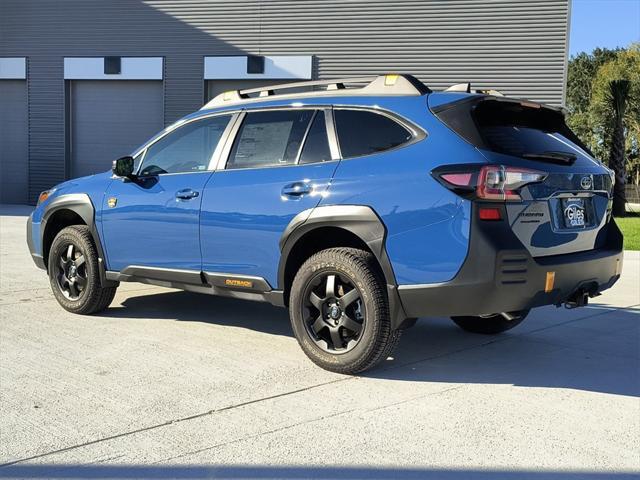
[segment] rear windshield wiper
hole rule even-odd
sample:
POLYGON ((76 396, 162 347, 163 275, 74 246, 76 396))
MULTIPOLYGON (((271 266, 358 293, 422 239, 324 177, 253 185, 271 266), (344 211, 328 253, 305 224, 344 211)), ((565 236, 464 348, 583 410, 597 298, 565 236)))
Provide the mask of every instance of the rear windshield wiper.
POLYGON ((565 164, 571 164, 575 162, 578 156, 570 152, 556 151, 544 151, 546 152, 526 153, 522 154, 521 157, 526 159, 544 161, 565 164))

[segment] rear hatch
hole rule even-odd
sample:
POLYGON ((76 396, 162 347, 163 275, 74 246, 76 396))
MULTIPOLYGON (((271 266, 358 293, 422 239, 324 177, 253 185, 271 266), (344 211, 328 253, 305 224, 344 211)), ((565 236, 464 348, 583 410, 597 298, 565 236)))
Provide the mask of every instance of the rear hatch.
POLYGON ((563 254, 600 248, 604 240, 611 209, 612 172, 592 157, 588 149, 567 126, 561 110, 532 102, 489 96, 471 96, 464 100, 435 107, 431 110, 438 118, 468 142, 472 143, 491 165, 499 169, 508 177, 529 179, 515 183, 513 195, 503 196, 509 223, 514 233, 534 257, 563 254))

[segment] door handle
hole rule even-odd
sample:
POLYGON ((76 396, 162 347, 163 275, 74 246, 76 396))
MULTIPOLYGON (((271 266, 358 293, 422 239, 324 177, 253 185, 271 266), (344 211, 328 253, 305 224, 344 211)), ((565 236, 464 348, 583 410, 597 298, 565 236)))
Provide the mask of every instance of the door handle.
POLYGON ((183 189, 178 191, 175 195, 176 199, 183 200, 189 200, 195 198, 199 196, 199 192, 191 189, 183 189))
POLYGON ((312 192, 312 186, 305 182, 294 182, 284 186, 281 191, 281 195, 287 197, 295 198, 299 198, 303 196, 312 192))

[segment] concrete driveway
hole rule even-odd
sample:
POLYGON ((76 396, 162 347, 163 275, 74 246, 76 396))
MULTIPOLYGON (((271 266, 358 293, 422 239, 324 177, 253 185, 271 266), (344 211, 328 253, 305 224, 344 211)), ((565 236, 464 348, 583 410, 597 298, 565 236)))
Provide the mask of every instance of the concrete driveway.
POLYGON ((122 284, 110 309, 100 316, 78 317, 61 310, 50 293, 46 276, 31 263, 25 241, 26 207, 2 207, 0 222, 0 464, 0 478, 387 478, 501 479, 506 478, 633 478, 640 470, 640 257, 637 252, 627 252, 622 280, 587 308, 568 310, 551 307, 535 310, 527 321, 509 333, 493 337, 465 333, 447 319, 425 318, 405 334, 394 357, 364 376, 350 377, 325 372, 308 361, 292 336, 286 311, 267 305, 199 295, 143 285, 122 284))

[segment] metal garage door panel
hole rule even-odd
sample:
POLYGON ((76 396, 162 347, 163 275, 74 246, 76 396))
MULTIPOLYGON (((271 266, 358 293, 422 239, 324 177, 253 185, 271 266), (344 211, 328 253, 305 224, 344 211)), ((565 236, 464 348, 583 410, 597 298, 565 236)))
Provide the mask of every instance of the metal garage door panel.
POLYGON ((71 177, 78 177, 109 170, 114 159, 129 154, 142 143, 163 128, 163 90, 161 81, 75 81, 71 87, 71 177))
POLYGON ((0 80, 0 203, 27 203, 28 161, 28 122, 27 91, 26 80, 0 80))

